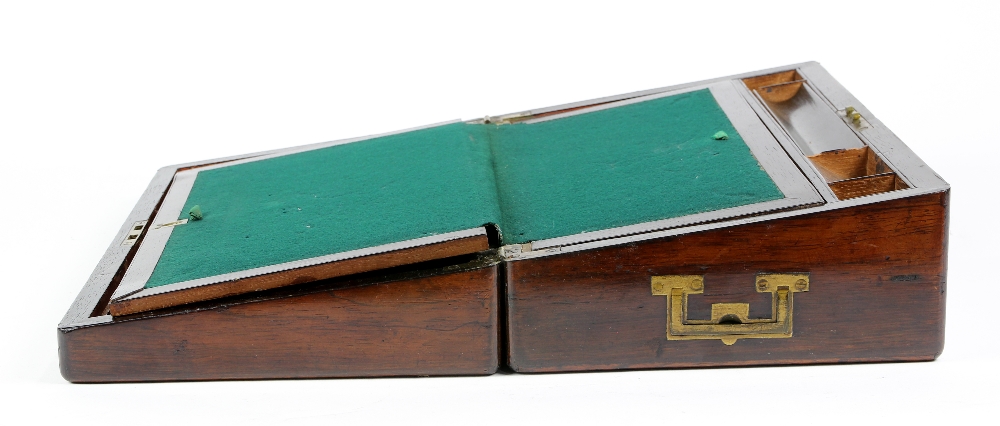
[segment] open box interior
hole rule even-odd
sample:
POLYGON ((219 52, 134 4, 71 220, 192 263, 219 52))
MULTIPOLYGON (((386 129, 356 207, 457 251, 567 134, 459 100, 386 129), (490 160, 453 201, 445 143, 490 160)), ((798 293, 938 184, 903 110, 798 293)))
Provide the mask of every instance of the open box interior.
MULTIPOLYGON (((151 252, 129 266, 108 305, 110 314, 120 315, 382 269, 476 253, 506 244, 569 244, 821 202, 813 187, 825 183, 840 201, 909 187, 883 158, 859 136, 868 123, 853 109, 837 111, 796 69, 741 79, 821 177, 805 178, 783 154, 780 145, 730 82, 636 99, 561 110, 503 125, 455 122, 360 141, 180 170, 189 180, 185 191, 175 178, 161 218, 157 216, 149 232, 162 234, 158 248, 139 240, 145 224, 138 225, 126 241, 141 244, 151 252), (817 199, 802 198, 768 173, 791 177, 817 199), (204 220, 174 221, 200 206, 207 206, 204 220), (374 193, 396 204, 369 206, 374 193), (371 232, 349 232, 372 229, 408 233, 373 236, 371 232), (731 135, 720 141, 711 135, 721 128, 731 135), (725 190, 737 186, 729 179, 739 179, 742 190, 734 194, 725 190), (369 215, 369 211, 397 212, 399 216, 369 215), (273 180, 266 176, 297 176, 297 180, 273 180), (623 209, 589 209, 603 205, 629 206, 623 209), (629 144, 621 144, 622 129, 628 129, 629 144), (394 164, 395 175, 382 169, 380 164, 394 164), (749 120, 761 128, 733 126, 749 120), (698 155, 712 153, 687 162, 682 155, 698 155), (674 150, 659 149, 676 138, 674 150), (436 237, 461 232, 461 238, 436 237), (330 229, 327 233, 311 239, 305 237, 330 229), (684 200, 696 200, 699 204, 687 207, 684 200), (424 205, 445 212, 434 215, 424 205), (288 221, 295 229, 277 227, 288 221), (499 224, 506 230, 501 244, 499 224), (708 211, 718 217, 693 214, 708 211), (421 194, 439 195, 434 201, 421 194), (689 171, 678 165, 698 167, 689 171), (443 164, 449 158, 457 165, 443 164)), ((796 157, 795 149, 786 144, 784 151, 796 157)))
POLYGON ((343 143, 264 155, 177 172, 147 230, 109 303, 108 313, 117 316, 467 254, 511 244, 563 245, 821 202, 810 183, 787 157, 766 154, 781 151, 780 143, 769 133, 734 85, 727 82, 622 101, 594 108, 507 124, 453 122, 343 143))
POLYGON ((742 79, 743 83, 769 111, 787 135, 810 161, 836 196, 842 200, 908 188, 906 184, 878 153, 865 143, 858 133, 868 127, 867 121, 852 106, 842 110, 837 110, 821 97, 795 69, 776 73, 742 79))

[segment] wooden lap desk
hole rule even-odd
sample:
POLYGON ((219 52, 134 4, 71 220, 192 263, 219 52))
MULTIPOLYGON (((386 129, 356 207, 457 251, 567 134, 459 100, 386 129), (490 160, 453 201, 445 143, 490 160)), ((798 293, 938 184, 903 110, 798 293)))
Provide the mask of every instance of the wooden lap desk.
POLYGON ((168 167, 155 177, 59 327, 61 370, 68 381, 79 382, 489 374, 504 366, 523 373, 641 368, 933 360, 943 347, 948 186, 815 62, 478 120, 449 122, 399 132, 168 167))

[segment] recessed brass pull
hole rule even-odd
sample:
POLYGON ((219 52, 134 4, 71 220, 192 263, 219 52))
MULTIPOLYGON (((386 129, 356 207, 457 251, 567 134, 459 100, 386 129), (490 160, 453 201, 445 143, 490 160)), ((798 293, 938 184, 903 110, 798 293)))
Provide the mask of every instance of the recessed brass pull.
POLYGON ((683 275, 653 276, 651 282, 652 294, 667 296, 667 313, 666 336, 668 340, 691 340, 718 339, 727 345, 732 345, 740 338, 788 338, 792 336, 793 293, 809 291, 809 274, 805 273, 796 274, 758 274, 753 282, 758 293, 772 293, 772 318, 762 319, 749 319, 749 303, 716 303, 711 306, 711 320, 691 320, 687 319, 688 295, 693 294, 702 294, 704 290, 704 275, 683 275))

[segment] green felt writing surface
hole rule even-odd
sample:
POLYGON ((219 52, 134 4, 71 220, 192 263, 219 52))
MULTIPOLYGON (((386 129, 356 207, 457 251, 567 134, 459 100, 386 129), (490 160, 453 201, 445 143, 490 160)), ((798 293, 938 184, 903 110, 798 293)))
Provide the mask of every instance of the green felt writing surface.
POLYGON ((174 228, 146 288, 474 228, 493 222, 501 229, 504 244, 523 243, 774 200, 784 198, 707 89, 537 123, 497 125, 457 123, 207 170, 199 172, 179 219, 192 218, 191 210, 198 205, 202 218, 174 228))
POLYGON ((705 89, 537 123, 493 126, 491 137, 502 211, 502 226, 505 242, 520 243, 558 237, 780 199, 783 195, 760 165, 707 88, 705 89), (729 137, 718 141, 715 135, 722 130, 729 137))
POLYGON ((499 220, 499 210, 488 145, 485 141, 475 140, 464 123, 447 125, 199 172, 179 219, 190 218, 188 211, 198 204, 204 218, 175 227, 146 288, 451 232, 475 228, 499 220))

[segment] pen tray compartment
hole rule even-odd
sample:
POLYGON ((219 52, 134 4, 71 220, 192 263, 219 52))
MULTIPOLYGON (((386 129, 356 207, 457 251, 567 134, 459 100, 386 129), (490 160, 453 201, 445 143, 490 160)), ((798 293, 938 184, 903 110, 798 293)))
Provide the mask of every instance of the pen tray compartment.
POLYGON ((845 111, 838 111, 816 92, 796 70, 742 79, 747 88, 768 111, 782 129, 817 170, 839 200, 887 192, 908 187, 889 165, 856 134, 855 129, 861 131, 868 122, 852 109, 845 111), (847 114, 853 113, 858 116, 852 127, 852 119, 847 114))
POLYGON ((841 200, 908 188, 906 184, 882 159, 879 155, 865 145, 861 148, 834 150, 808 157, 826 181, 836 196, 841 200))

